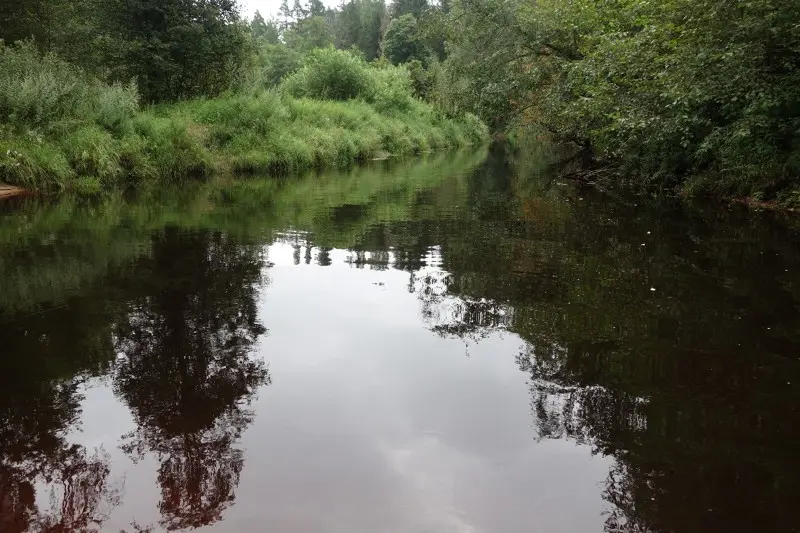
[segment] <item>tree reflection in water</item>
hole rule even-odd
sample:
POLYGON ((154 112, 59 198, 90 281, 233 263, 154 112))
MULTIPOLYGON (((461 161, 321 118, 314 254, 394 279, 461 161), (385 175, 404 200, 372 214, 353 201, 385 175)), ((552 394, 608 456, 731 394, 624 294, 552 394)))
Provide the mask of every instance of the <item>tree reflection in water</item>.
POLYGON ((265 330, 257 321, 256 302, 264 259, 259 248, 241 246, 224 236, 205 232, 189 233, 168 230, 154 240, 152 257, 139 263, 129 290, 136 294, 125 321, 116 325, 117 350, 124 354, 115 371, 114 386, 117 393, 131 407, 138 429, 124 437, 123 449, 135 459, 151 452, 161 462, 157 478, 161 488, 161 525, 170 530, 198 527, 216 522, 233 502, 243 465, 243 453, 234 444, 254 418, 248 406, 259 387, 269 383, 268 370, 262 361, 251 358, 251 350, 265 330))
POLYGON ((107 342, 108 321, 91 297, 69 301, 68 306, 41 314, 0 314, 0 343, 13 357, 3 358, 0 376, 0 531, 5 533, 24 532, 74 533, 99 530, 120 501, 122 481, 110 479, 110 456, 102 449, 92 451, 68 441, 68 434, 76 429, 81 412, 82 390, 88 378, 103 373, 110 362, 110 346, 107 342), (37 504, 37 491, 41 502, 46 494, 49 505, 37 504))
MULTIPOLYGON (((616 460, 605 483, 604 496, 608 503, 607 532, 794 531, 800 520, 794 502, 800 491, 800 460, 794 445, 799 437, 797 419, 800 341, 795 320, 798 298, 789 268, 800 261, 797 248, 786 246, 785 230, 754 221, 681 215, 656 207, 649 211, 619 203, 551 199, 541 194, 526 202, 520 212, 500 215, 482 192, 454 226, 441 225, 439 268, 424 266, 414 274, 414 286, 425 325, 441 335, 479 341, 501 331, 516 334, 526 343, 515 361, 528 377, 536 438, 570 439, 616 460), (645 236, 658 233, 658 241, 645 236)), ((514 209, 514 199, 501 201, 505 209, 514 209)))

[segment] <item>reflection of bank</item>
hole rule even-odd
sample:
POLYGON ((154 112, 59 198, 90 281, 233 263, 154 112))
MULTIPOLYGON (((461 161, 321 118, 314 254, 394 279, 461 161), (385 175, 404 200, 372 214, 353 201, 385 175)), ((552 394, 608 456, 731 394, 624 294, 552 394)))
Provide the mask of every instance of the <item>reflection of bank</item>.
POLYGON ((110 478, 109 455, 103 450, 92 450, 70 442, 66 435, 77 427, 83 399, 81 389, 86 377, 100 374, 109 368, 111 356, 110 325, 114 314, 98 312, 99 305, 86 299, 73 299, 68 307, 62 306, 37 313, 4 311, 0 308, 0 344, 3 356, 0 362, 0 532, 45 531, 69 532, 90 531, 99 528, 119 501, 121 481, 110 478))
POLYGON ((122 354, 114 373, 114 389, 131 409, 138 428, 123 438, 122 448, 136 460, 151 453, 159 460, 158 481, 161 488, 161 525, 169 530, 200 527, 220 520, 224 511, 233 503, 243 464, 243 453, 234 446, 254 417, 247 406, 259 388, 270 381, 264 362, 251 359, 250 353, 258 337, 266 331, 257 320, 256 299, 262 282, 263 254, 257 246, 242 246, 221 234, 205 232, 185 233, 169 229, 154 238, 152 257, 139 261, 129 280, 130 297, 125 317, 115 327, 115 350, 122 354))
POLYGON ((0 375, 0 532, 79 532, 99 530, 121 498, 122 481, 110 477, 110 457, 104 450, 92 451, 68 441, 68 436, 77 429, 84 400, 82 387, 87 377, 111 374, 113 389, 131 409, 138 428, 122 438, 121 446, 135 459, 151 453, 160 463, 158 478, 161 489, 162 526, 172 530, 200 526, 219 520, 224 510, 231 505, 243 466, 243 453, 234 446, 253 416, 247 406, 258 388, 270 381, 265 363, 249 358, 255 342, 266 331, 257 320, 255 300, 262 286, 264 258, 258 246, 243 246, 218 233, 167 230, 152 238, 152 252, 131 262, 127 268, 109 274, 111 291, 89 290, 46 312, 0 312, 0 340, 10 357, 3 357, 0 375))
POLYGON ((90 455, 84 447, 76 446, 59 449, 53 456, 40 458, 42 462, 35 464, 31 462, 18 462, 12 465, 6 464, 0 466, 0 530, 5 533, 40 532, 55 532, 72 533, 98 531, 120 501, 122 484, 109 483, 109 456, 104 450, 96 450, 90 455), (37 504, 36 485, 46 485, 49 493, 44 495, 50 502, 49 506, 43 508, 37 504))
POLYGON ((794 448, 798 438, 797 407, 800 403, 797 320, 796 274, 785 268, 798 262, 797 248, 786 246, 781 233, 760 222, 729 219, 676 218, 671 211, 608 202, 564 202, 544 197, 521 203, 521 218, 494 220, 492 211, 478 212, 479 222, 463 222, 471 228, 446 235, 441 249, 441 272, 418 273, 416 290, 426 325, 436 333, 477 341, 499 331, 518 335, 525 344, 516 361, 527 375, 536 437, 590 444, 596 453, 615 458, 615 465, 607 477, 604 496, 609 505, 607 531, 793 531, 800 519, 793 502, 800 491, 800 462, 794 448), (551 216, 560 207, 569 218, 551 216), (549 216, 533 218, 529 208, 549 216))

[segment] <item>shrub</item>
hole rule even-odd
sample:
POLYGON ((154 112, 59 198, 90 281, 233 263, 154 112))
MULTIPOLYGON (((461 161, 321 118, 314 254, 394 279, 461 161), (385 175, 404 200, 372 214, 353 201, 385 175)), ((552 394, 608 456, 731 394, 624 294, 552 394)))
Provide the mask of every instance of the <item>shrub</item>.
POLYGON ((347 100, 362 96, 369 92, 370 79, 366 62, 351 52, 339 50, 332 48, 325 48, 312 51, 304 60, 303 67, 286 79, 284 83, 285 90, 293 96, 335 100, 347 100))
POLYGON ((388 66, 384 68, 369 67, 369 76, 368 93, 364 95, 366 100, 374 104, 379 111, 388 111, 392 110, 407 111, 413 103, 411 81, 408 70, 404 67, 388 66))
POLYGON ((255 75, 251 83, 255 88, 263 90, 278 86, 285 78, 299 69, 302 65, 302 58, 301 54, 282 44, 266 44, 259 50, 255 75))
POLYGON ((47 132, 63 121, 76 121, 95 122, 110 129, 119 129, 122 123, 131 118, 138 109, 138 96, 133 85, 107 85, 92 79, 79 69, 50 54, 41 55, 30 43, 21 43, 11 46, 0 44, 0 120, 23 132, 30 130, 47 132))

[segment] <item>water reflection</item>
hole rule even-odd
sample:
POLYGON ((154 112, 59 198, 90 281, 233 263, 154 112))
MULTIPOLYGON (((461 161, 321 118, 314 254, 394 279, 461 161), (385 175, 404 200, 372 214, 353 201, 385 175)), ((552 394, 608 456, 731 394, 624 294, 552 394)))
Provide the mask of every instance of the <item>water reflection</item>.
POLYGON ((766 221, 742 221, 735 213, 615 203, 584 190, 585 198, 522 200, 519 219, 495 218, 496 209, 484 211, 484 222, 473 226, 466 239, 446 243, 441 249, 445 278, 422 277, 418 291, 424 315, 438 333, 474 339, 498 330, 515 332, 527 342, 516 362, 529 377, 532 414, 538 438, 570 439, 618 459, 607 480, 604 496, 612 506, 605 528, 609 531, 795 531, 800 518, 790 502, 800 493, 800 462, 795 451, 800 416, 796 266, 800 257, 795 233, 787 233, 786 226, 766 221))
POLYGON ((257 389, 268 382, 269 376, 263 361, 251 359, 250 353, 259 336, 265 332, 256 315, 256 298, 262 275, 263 254, 257 247, 243 247, 219 233, 182 234, 171 227, 153 239, 152 257, 141 261, 132 273, 127 290, 136 295, 127 306, 126 321, 116 323, 115 344, 121 358, 114 371, 114 389, 133 412, 138 428, 123 438, 122 449, 136 457, 152 452, 160 462, 158 477, 162 498, 159 507, 162 516, 161 525, 169 530, 201 527, 216 522, 233 502, 243 466, 243 453, 234 446, 255 415, 247 407, 257 389))
POLYGON ((98 321, 97 306, 84 300, 74 302, 73 314, 61 309, 52 310, 49 317, 31 316, 24 327, 12 320, 0 320, 0 344, 4 348, 3 370, 0 374, 0 532, 77 532, 98 530, 119 502, 121 483, 109 478, 109 455, 102 449, 90 450, 67 439, 66 434, 76 424, 81 412, 82 388, 86 378, 103 372, 109 368, 109 346, 96 331, 108 331, 108 327, 98 321), (58 357, 65 346, 63 358, 58 357))
POLYGON ((14 219, 0 216, 0 239, 11 251, 0 256, 0 327, 0 531, 75 531, 127 527, 132 518, 170 531, 212 526, 222 531, 276 530, 367 531, 528 531, 533 524, 549 531, 667 532, 796 531, 800 518, 793 504, 800 491, 800 459, 795 450, 800 430, 800 344, 797 224, 771 216, 616 198, 523 174, 512 158, 497 153, 475 168, 481 157, 456 163, 439 159, 408 167, 380 167, 347 175, 203 185, 127 203, 20 208, 27 224, 12 228, 14 219), (131 418, 132 429, 94 448, 76 441, 89 381, 99 376, 131 418), (128 473, 158 493, 156 516, 128 512, 142 491, 121 498, 121 477, 128 473), (113 467, 129 459, 154 468, 152 481, 135 469, 117 474, 113 467), (276 281, 265 292, 266 272, 276 281))

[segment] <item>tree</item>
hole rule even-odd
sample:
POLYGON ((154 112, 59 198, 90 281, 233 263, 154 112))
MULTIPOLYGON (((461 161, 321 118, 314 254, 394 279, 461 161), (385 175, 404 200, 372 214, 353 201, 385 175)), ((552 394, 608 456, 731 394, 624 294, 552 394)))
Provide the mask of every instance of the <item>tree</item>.
POLYGON ((260 42, 272 44, 278 44, 280 41, 280 34, 279 25, 272 19, 266 21, 258 10, 256 12, 253 19, 250 23, 251 32, 254 38, 260 42))
POLYGON ((0 531, 12 533, 32 532, 36 533, 94 531, 100 528, 111 510, 119 503, 119 487, 109 481, 109 455, 101 450, 90 451, 83 446, 70 442, 68 436, 78 428, 84 397, 81 392, 87 377, 100 375, 107 371, 113 359, 110 324, 119 308, 99 294, 91 294, 84 297, 73 297, 64 305, 45 313, 11 312, 0 308, 0 341, 11 356, 2 358, 0 376, 0 531), (47 488, 51 491, 50 505, 47 505, 47 488))
POLYGON ((534 3, 517 0, 462 0, 451 7, 448 40, 449 53, 438 93, 440 103, 454 110, 471 110, 498 129, 533 124, 591 153, 596 161, 624 177, 692 191, 699 184, 709 192, 741 195, 769 193, 792 185, 800 167, 800 109, 797 88, 800 82, 800 38, 794 22, 800 17, 800 4, 788 1, 727 2, 675 0, 645 3, 541 0, 534 3), (709 179, 686 181, 687 176, 700 174, 709 179))
POLYGON ((413 15, 416 19, 420 18, 429 5, 427 0, 394 0, 391 5, 391 12, 392 18, 398 18, 404 15, 409 14, 413 15))
POLYGON ((323 17, 326 13, 326 8, 321 0, 311 0, 309 6, 308 13, 309 11, 310 16, 318 16, 323 17))
POLYGON ((385 57, 395 64, 401 64, 409 61, 413 59, 422 60, 426 59, 426 49, 419 35, 416 18, 411 14, 405 14, 391 21, 384 37, 383 46, 383 50, 385 57))
POLYGON ((254 37, 259 38, 263 36, 266 32, 266 22, 260 12, 261 11, 256 11, 252 20, 250 23, 251 32, 254 37))
POLYGON ((114 14, 110 29, 118 44, 118 65, 113 68, 113 77, 124 80, 137 79, 140 92, 146 101, 162 101, 217 94, 228 87, 232 78, 243 62, 246 51, 246 38, 240 26, 237 8, 234 0, 214 0, 186 2, 182 0, 109 0, 114 14))
POLYGON ((40 50, 55 53, 67 60, 95 73, 102 73, 108 62, 107 54, 109 46, 105 24, 109 13, 108 7, 100 0, 14 0, 0 5, 0 39, 8 43, 31 39, 40 50))
POLYGON ((381 40, 385 27, 388 16, 386 5, 384 0, 362 0, 361 6, 360 23, 360 29, 357 44, 367 60, 371 60, 380 56, 380 50, 381 40))
POLYGON ((260 78, 266 88, 276 86, 288 75, 300 68, 302 61, 302 54, 298 51, 291 48, 281 43, 276 44, 269 44, 262 46, 259 50, 257 58, 260 71, 260 78))
POLYGON ((262 265, 261 252, 255 247, 243 247, 220 234, 202 233, 188 236, 171 229, 153 241, 153 258, 141 261, 131 283, 132 299, 126 319, 117 324, 117 350, 125 354, 125 359, 117 366, 114 381, 115 391, 129 406, 138 425, 138 429, 126 436, 123 448, 135 458, 151 452, 161 463, 158 475, 162 496, 159 506, 162 516, 161 525, 169 530, 201 527, 218 521, 226 508, 232 505, 243 464, 243 453, 233 446, 254 416, 246 406, 258 389, 270 380, 263 362, 250 358, 250 352, 264 329, 257 319, 255 292, 260 279, 262 265))
POLYGON ((284 36, 287 46, 293 50, 300 52, 305 53, 318 48, 324 48, 332 45, 334 41, 334 37, 325 19, 319 16, 311 16, 298 21, 285 32, 284 36))
POLYGON ((383 0, 351 0, 342 5, 335 13, 334 28, 335 46, 340 49, 358 48, 367 60, 371 60, 380 56, 380 42, 387 16, 386 6, 383 0))
POLYGON ((257 11, 256 14, 251 24, 251 32, 253 36, 259 43, 276 44, 280 43, 280 29, 279 25, 274 19, 264 20, 257 11))
POLYGON ((292 15, 295 21, 299 21, 303 19, 309 15, 309 14, 305 7, 301 4, 300 0, 294 0, 292 10, 292 15))
POLYGON ((278 17, 282 31, 285 31, 292 23, 295 19, 294 18, 293 13, 288 4, 288 0, 282 0, 279 9, 278 13, 278 17))

